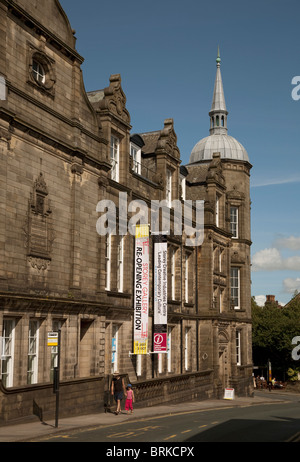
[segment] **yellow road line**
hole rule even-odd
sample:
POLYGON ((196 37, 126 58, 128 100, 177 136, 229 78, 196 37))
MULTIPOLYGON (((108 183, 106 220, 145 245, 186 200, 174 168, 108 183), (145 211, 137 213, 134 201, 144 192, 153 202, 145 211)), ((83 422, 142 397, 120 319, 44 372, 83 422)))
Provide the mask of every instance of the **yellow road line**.
POLYGON ((175 437, 178 435, 175 434, 173 435, 172 435, 164 439, 165 441, 175 437))
POLYGON ((190 429, 188 430, 183 431, 180 433, 186 433, 192 431, 190 429))

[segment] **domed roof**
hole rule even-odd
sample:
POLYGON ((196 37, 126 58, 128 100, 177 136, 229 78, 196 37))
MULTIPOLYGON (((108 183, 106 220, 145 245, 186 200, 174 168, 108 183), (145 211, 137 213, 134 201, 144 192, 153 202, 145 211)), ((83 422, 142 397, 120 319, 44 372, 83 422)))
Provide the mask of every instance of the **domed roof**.
POLYGON ((230 159, 240 161, 249 161, 247 152, 241 143, 227 133, 227 120, 228 112, 226 108, 220 65, 221 60, 218 49, 217 68, 211 109, 209 113, 210 119, 210 135, 200 140, 194 147, 191 153, 189 164, 192 164, 203 161, 212 160, 213 154, 219 152, 222 159, 230 159))
POLYGON ((247 152, 240 142, 231 136, 224 134, 212 134, 207 137, 200 140, 194 147, 191 154, 189 162, 190 164, 201 161, 210 160, 213 158, 213 153, 220 152, 221 158, 223 158, 249 162, 249 158, 247 152))

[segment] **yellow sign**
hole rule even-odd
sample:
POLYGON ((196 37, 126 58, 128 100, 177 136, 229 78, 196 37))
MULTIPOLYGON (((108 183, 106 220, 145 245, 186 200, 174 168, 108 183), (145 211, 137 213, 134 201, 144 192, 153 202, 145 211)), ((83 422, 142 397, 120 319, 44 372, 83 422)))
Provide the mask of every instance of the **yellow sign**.
POLYGON ((48 341, 47 345, 50 346, 58 346, 58 332, 48 332, 48 341))
POLYGON ((136 233, 135 237, 138 238, 150 237, 149 236, 149 225, 136 225, 136 233))
POLYGON ((147 354, 147 340, 143 341, 145 342, 139 341, 135 341, 134 344, 134 354, 147 354))

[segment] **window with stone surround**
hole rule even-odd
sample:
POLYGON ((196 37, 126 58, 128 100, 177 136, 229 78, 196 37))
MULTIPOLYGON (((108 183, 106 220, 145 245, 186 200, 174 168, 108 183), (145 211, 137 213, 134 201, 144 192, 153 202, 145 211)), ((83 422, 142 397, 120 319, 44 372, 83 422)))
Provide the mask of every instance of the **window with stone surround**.
POLYGON ((230 229, 233 238, 237 238, 239 237, 238 226, 238 214, 239 210, 238 207, 234 206, 231 206, 230 209, 230 229))
POLYGON ((27 379, 27 383, 32 384, 37 383, 38 379, 38 355, 39 333, 39 320, 30 320, 29 323, 28 346, 28 356, 27 379))
POLYGON ((231 267, 231 275, 230 279, 231 285, 231 304, 234 309, 240 309, 240 269, 237 267, 231 267))
POLYGON ((105 238, 105 288, 106 290, 110 290, 111 284, 111 235, 112 234, 108 233, 105 238))
POLYGON ((241 365, 241 330, 236 329, 236 361, 237 365, 241 365))
POLYGON ((14 351, 15 329, 15 319, 3 319, 3 325, 1 343, 1 378, 3 385, 7 388, 13 386, 13 380, 14 358, 14 351))
POLYGON ((120 142, 118 138, 112 135, 111 137, 110 152, 111 171, 111 179, 117 182, 119 182, 119 152, 120 142))
POLYGON ((28 56, 28 67, 29 65, 28 83, 32 85, 37 89, 49 96, 54 97, 55 85, 56 80, 55 71, 55 61, 46 54, 45 51, 34 47, 33 45, 29 45, 28 56))

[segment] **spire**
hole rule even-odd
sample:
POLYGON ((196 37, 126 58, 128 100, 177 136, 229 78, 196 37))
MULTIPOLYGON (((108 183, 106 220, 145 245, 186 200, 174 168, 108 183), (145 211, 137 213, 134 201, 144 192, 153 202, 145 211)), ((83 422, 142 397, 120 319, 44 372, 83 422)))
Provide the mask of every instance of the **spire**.
POLYGON ((216 61, 216 65, 217 69, 215 81, 213 97, 211 109, 209 113, 210 118, 211 122, 210 129, 210 134, 227 134, 227 117, 228 113, 226 107, 221 73, 220 66, 221 60, 220 56, 219 47, 218 48, 218 53, 216 61))

